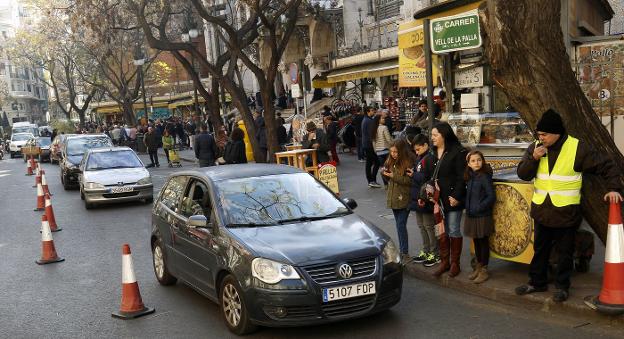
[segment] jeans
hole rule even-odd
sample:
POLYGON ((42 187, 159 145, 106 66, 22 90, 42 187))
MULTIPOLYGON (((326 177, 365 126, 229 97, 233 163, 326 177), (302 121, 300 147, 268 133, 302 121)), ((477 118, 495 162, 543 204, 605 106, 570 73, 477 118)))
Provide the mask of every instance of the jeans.
POLYGON ((529 275, 530 279, 529 284, 536 287, 544 287, 548 285, 547 274, 551 251, 554 245, 557 253, 558 259, 555 277, 555 285, 557 289, 561 289, 568 290, 571 284, 570 280, 573 270, 573 259, 577 227, 557 228, 552 228, 536 223, 534 237, 534 254, 530 266, 529 275))
POLYGON ((400 254, 408 254, 408 242, 407 221, 409 214, 409 209, 392 209, 395 219, 396 226, 399 242, 400 254))
POLYGON ((331 141, 330 144, 330 149, 332 157, 332 160, 336 162, 336 165, 339 165, 340 161, 338 157, 337 150, 337 141, 331 141))
POLYGON ((356 142, 357 154, 358 160, 363 160, 364 158, 364 153, 362 148, 361 137, 357 136, 356 137, 356 142))
POLYGON ((366 148, 364 149, 366 156, 366 160, 365 169, 367 181, 369 183, 376 182, 376 178, 379 170, 380 165, 379 160, 373 148, 366 148))
POLYGON ((169 153, 169 149, 163 149, 168 163, 170 163, 169 153))
MULTIPOLYGON (((386 160, 388 156, 388 154, 383 154, 385 155, 378 155, 378 160, 380 164, 380 166, 384 165, 386 160)), ((388 179, 384 176, 382 174, 382 180, 384 184, 384 185, 388 185, 388 179)))
POLYGON ((157 153, 157 149, 148 149, 148 152, 150 157, 151 165, 159 165, 158 155, 157 153))
POLYGON ((431 253, 439 255, 438 242, 434 229, 435 223, 434 219, 433 214, 429 213, 415 212, 417 224, 420 230, 423 243, 423 251, 426 253, 431 253))
POLYGON ((448 236, 454 238, 462 238, 461 228, 462 210, 458 211, 451 211, 445 212, 444 217, 445 227, 445 231, 448 236))

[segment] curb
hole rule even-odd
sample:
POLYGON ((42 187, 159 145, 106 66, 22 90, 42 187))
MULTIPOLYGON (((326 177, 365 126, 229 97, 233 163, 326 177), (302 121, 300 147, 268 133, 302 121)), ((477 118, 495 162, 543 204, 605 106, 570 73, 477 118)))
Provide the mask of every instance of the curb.
POLYGON ((624 325, 624 317, 618 316, 609 316, 601 314, 596 311, 591 309, 583 303, 579 304, 571 300, 561 303, 556 303, 551 300, 551 292, 531 294, 523 296, 517 296, 513 290, 506 289, 490 286, 486 283, 477 285, 463 278, 451 278, 445 273, 439 278, 433 277, 434 267, 430 268, 425 268, 424 266, 412 263, 405 266, 405 272, 412 277, 440 286, 487 299, 508 305, 515 306, 538 311, 548 312, 561 315, 582 317, 585 320, 591 320, 597 323, 606 323, 610 325, 624 325))

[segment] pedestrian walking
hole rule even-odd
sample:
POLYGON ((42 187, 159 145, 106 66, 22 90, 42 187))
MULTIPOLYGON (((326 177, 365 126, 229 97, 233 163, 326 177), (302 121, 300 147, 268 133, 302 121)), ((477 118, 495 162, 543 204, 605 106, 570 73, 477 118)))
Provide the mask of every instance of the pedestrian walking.
POLYGON ((464 225, 464 235, 473 239, 476 259, 477 262, 473 272, 469 275, 469 279, 477 284, 482 283, 489 279, 488 269, 490 248, 489 245, 489 236, 494 233, 493 208, 496 198, 492 178, 493 172, 491 166, 486 163, 484 156, 480 151, 473 150, 467 154, 467 166, 464 177, 467 184, 466 201, 466 219, 464 225))
POLYGON ((538 141, 529 146, 518 166, 517 173, 521 179, 529 181, 535 179, 531 208, 531 216, 534 220, 534 252, 529 271, 529 283, 516 288, 515 292, 519 295, 547 291, 548 287, 547 273, 551 251, 555 249, 558 259, 555 275, 555 290, 552 301, 562 302, 568 299, 571 280, 576 233, 582 221, 582 212, 580 207, 584 173, 600 175, 606 182, 609 191, 603 199, 612 203, 622 201, 620 172, 607 155, 594 151, 587 143, 568 135, 560 115, 551 108, 542 114, 536 128, 538 141))
POLYGON ((422 248, 420 252, 413 260, 416 263, 421 263, 426 267, 430 267, 434 266, 440 262, 438 246, 438 241, 434 230, 435 222, 433 212, 433 204, 427 195, 422 189, 426 182, 432 179, 434 172, 434 157, 429 146, 429 140, 425 135, 419 134, 413 138, 412 143, 413 149, 416 155, 413 168, 408 169, 408 175, 412 178, 411 197, 409 208, 413 211, 416 217, 416 221, 421 233, 422 243, 422 248), (425 193, 424 196, 421 192, 425 193))
POLYGON ((174 147, 174 141, 172 136, 170 135, 169 130, 165 129, 162 138, 162 142, 163 148, 168 164, 171 165, 170 157, 169 153, 174 147))
POLYGON ((365 116, 361 107, 356 108, 356 113, 353 119, 352 123, 354 127, 356 145, 358 161, 363 163, 365 158, 362 146, 362 123, 365 116))
POLYGON ((438 169, 436 184, 439 189, 439 202, 443 211, 445 232, 439 239, 439 247, 441 262, 439 269, 433 275, 437 277, 450 269, 449 276, 454 277, 460 273, 460 260, 463 243, 463 238, 460 228, 466 190, 464 178, 464 173, 466 166, 466 152, 449 124, 445 122, 438 122, 432 130, 431 137, 433 145, 433 151, 438 169))
POLYGON ((217 156, 218 151, 216 143, 214 137, 207 132, 208 128, 206 124, 202 124, 200 134, 196 136, 195 141, 194 150, 196 157, 199 161, 199 167, 205 167, 214 166, 217 156))
MULTIPOLYGON (((386 124, 386 118, 380 115, 376 115, 373 119, 373 125, 372 129, 373 131, 374 149, 377 157, 380 164, 384 164, 388 156, 390 147, 393 141, 392 137, 386 124)), ((384 188, 388 190, 388 182, 387 178, 382 175, 382 180, 384 184, 384 188)))
POLYGON ((246 147, 244 141, 244 133, 242 129, 235 127, 232 131, 230 141, 226 144, 223 157, 226 164, 238 164, 247 163, 246 151, 246 147))
POLYGON ((374 123, 372 118, 375 114, 375 109, 371 107, 368 111, 362 122, 362 126, 361 130, 362 136, 362 148, 366 157, 365 170, 366 177, 370 188, 379 188, 381 187, 376 180, 380 165, 379 159, 374 149, 373 140, 374 142, 373 133, 375 129, 374 123))
POLYGON ((159 167, 159 163, 157 151, 160 143, 159 139, 155 132, 153 127, 149 127, 147 132, 144 136, 143 142, 147 149, 150 159, 151 163, 148 167, 159 167))
MULTIPOLYGON (((304 136, 302 142, 302 148, 307 149, 315 149, 318 163, 323 163, 329 161, 329 157, 327 153, 329 150, 329 145, 325 133, 322 128, 317 128, 316 124, 312 121, 309 121, 306 125, 306 130, 307 132, 304 136)), ((310 157, 306 160, 308 166, 312 165, 310 157)))
POLYGON ((339 126, 337 122, 335 121, 333 116, 330 111, 326 110, 323 114, 323 123, 327 137, 332 158, 332 159, 336 164, 337 167, 340 163, 337 152, 338 134, 339 126))
POLYGON ((390 155, 384 165, 382 171, 382 175, 388 179, 387 204, 388 208, 392 209, 399 241, 399 247, 403 263, 411 262, 408 251, 408 242, 407 221, 409 214, 408 206, 410 201, 410 195, 412 180, 408 175, 408 169, 413 166, 413 159, 408 144, 403 140, 396 140, 390 147, 390 155))

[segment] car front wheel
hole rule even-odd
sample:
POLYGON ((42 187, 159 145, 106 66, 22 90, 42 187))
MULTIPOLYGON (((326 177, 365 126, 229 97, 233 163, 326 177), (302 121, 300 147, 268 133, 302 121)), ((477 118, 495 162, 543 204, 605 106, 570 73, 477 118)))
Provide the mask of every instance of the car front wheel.
POLYGON ((226 324, 230 331, 238 335, 242 335, 250 333, 256 330, 257 327, 250 321, 244 298, 239 284, 235 278, 231 275, 227 275, 222 281, 220 291, 220 303, 222 311, 226 324))
POLYGON ((152 251, 153 257, 153 266, 156 277, 158 281, 161 285, 167 286, 175 284, 177 282, 177 278, 175 277, 168 271, 165 256, 164 249, 161 240, 156 240, 153 245, 152 251))

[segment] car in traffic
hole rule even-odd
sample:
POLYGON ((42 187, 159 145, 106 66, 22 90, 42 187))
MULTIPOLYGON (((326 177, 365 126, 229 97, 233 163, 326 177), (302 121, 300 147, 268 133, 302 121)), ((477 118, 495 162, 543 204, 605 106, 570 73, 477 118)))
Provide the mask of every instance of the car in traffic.
POLYGON ((90 209, 99 204, 140 200, 150 204, 153 200, 153 186, 150 173, 134 151, 128 147, 115 147, 91 149, 86 152, 80 165, 79 183, 81 197, 84 201, 86 209, 90 209))
MULTIPOLYGON (((46 161, 51 162, 50 154, 51 138, 49 137, 43 137, 34 137, 28 140, 23 147, 39 147, 40 151, 38 155, 38 160, 40 163, 46 161)), ((24 162, 26 162, 28 158, 23 157, 24 162)))
POLYGON ((368 315, 388 309, 401 300, 403 273, 401 258, 396 246, 389 236, 374 225, 352 212, 358 206, 353 199, 340 199, 323 184, 305 172, 290 166, 262 164, 243 164, 211 167, 171 174, 153 205, 151 244, 154 270, 158 283, 169 286, 180 280, 220 305, 222 315, 228 328, 238 335, 252 332, 258 326, 301 326, 332 322, 368 315))
POLYGON ((14 158, 18 155, 21 155, 21 148, 25 145, 27 141, 34 137, 35 136, 31 133, 14 133, 11 137, 9 145, 10 157, 10 158, 14 158))
POLYGON ((78 135, 70 136, 66 139, 62 149, 62 159, 60 163, 60 171, 61 182, 65 190, 79 187, 80 164, 86 151, 90 149, 113 146, 112 141, 109 137, 104 134, 80 134, 78 135))
POLYGON ((62 159, 62 149, 64 145, 65 141, 67 137, 77 135, 75 134, 60 134, 56 136, 52 142, 50 155, 51 163, 55 164, 53 163, 59 164, 62 159))

